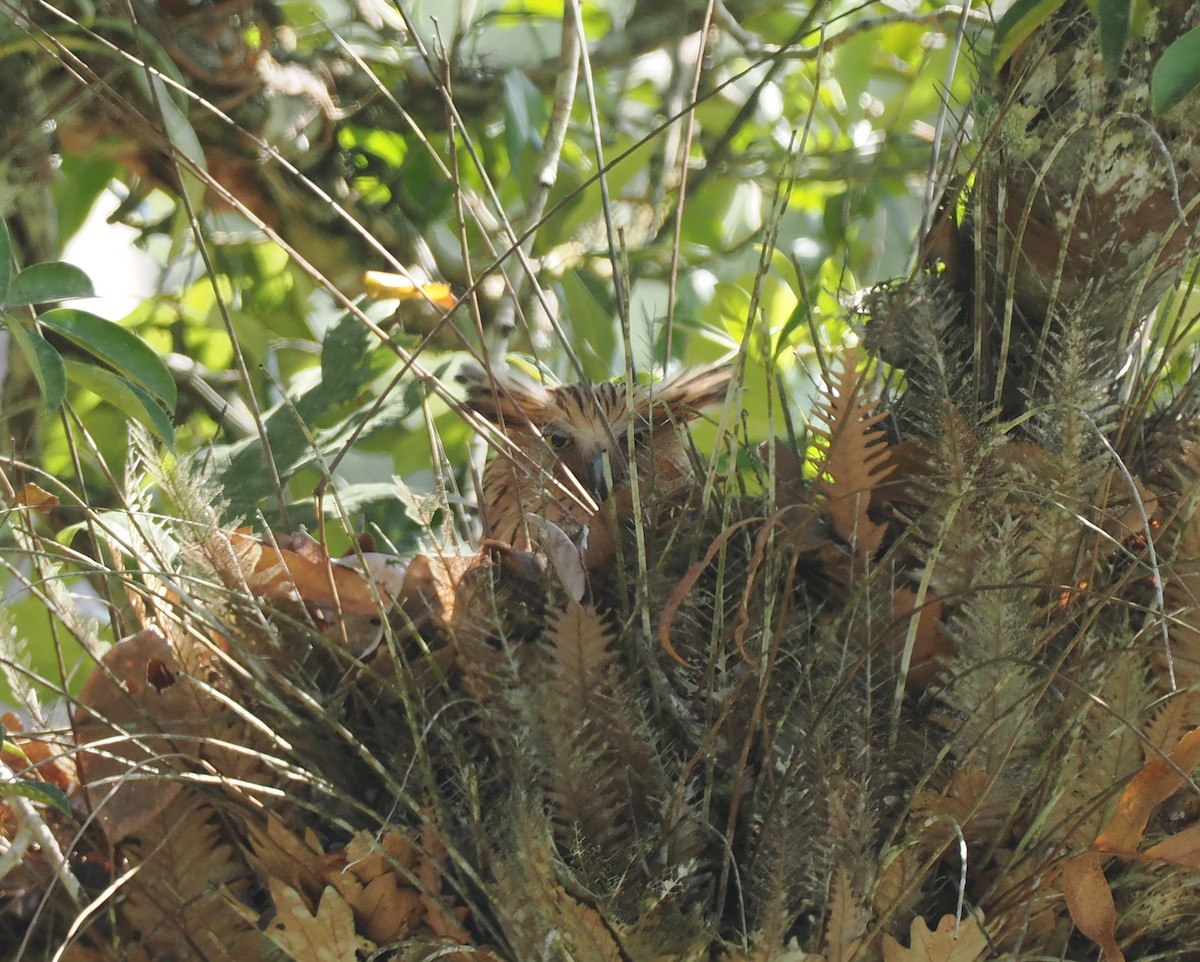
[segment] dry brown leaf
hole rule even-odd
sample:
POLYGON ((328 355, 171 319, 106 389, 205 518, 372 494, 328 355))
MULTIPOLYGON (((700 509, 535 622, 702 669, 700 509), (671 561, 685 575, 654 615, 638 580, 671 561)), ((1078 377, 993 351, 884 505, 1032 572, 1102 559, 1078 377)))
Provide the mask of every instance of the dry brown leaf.
MULTIPOLYGON (((224 709, 220 701, 189 681, 174 649, 156 628, 147 628, 115 644, 84 681, 75 714, 75 736, 80 749, 99 742, 96 751, 80 751, 78 761, 82 783, 103 827, 113 844, 129 836, 166 807, 180 793, 181 783, 167 772, 162 778, 147 777, 161 764, 160 758, 198 757, 197 739, 213 733, 210 719, 224 709), (119 781, 134 772, 139 778, 119 781)), ((213 666, 200 665, 196 671, 214 671, 213 666)), ((206 673, 201 680, 211 684, 215 678, 206 673)))
POLYGON ((874 522, 867 513, 873 493, 895 469, 880 423, 888 413, 878 410, 879 402, 864 395, 862 377, 858 369, 859 353, 851 350, 844 359, 841 373, 833 376, 823 397, 818 399, 816 433, 825 438, 827 445, 813 489, 813 502, 825 511, 835 532, 861 556, 870 557, 880 548, 887 526, 874 522))
POLYGON ((1116 913, 1111 890, 1105 877, 1098 852, 1088 851, 1072 857, 1064 863, 1062 881, 1064 894, 1071 917, 1080 932, 1101 948, 1105 962, 1124 962, 1124 956, 1116 942, 1115 935, 1116 913))
POLYGON ((1157 758, 1148 763, 1130 781, 1123 792, 1116 812, 1096 839, 1093 846, 1097 851, 1131 854, 1136 852, 1142 840, 1145 829, 1153 810, 1182 786, 1188 773, 1200 763, 1200 728, 1196 728, 1182 737, 1176 747, 1167 758, 1157 758))
POLYGON ((136 933, 136 944, 147 962, 169 959, 197 958, 210 962, 240 962, 262 944, 255 917, 248 919, 236 908, 250 896, 250 873, 227 832, 216 807, 194 792, 185 791, 166 809, 139 829, 138 837, 122 846, 130 864, 138 868, 123 884, 118 915, 119 924, 126 933, 136 933))
POLYGON ((363 934, 379 944, 390 943, 415 932, 422 921, 424 910, 420 896, 415 889, 401 885, 396 876, 387 873, 369 882, 352 900, 348 899, 360 923, 363 934))
POLYGON ((1166 838, 1143 853, 1148 858, 1164 861, 1195 871, 1200 871, 1200 824, 1194 824, 1183 830, 1166 838))
POLYGON ((373 942, 358 935, 353 913, 349 905, 332 885, 324 888, 315 912, 310 912, 301 894, 275 877, 266 880, 277 913, 265 930, 265 935, 296 962, 358 962, 358 950, 370 951, 377 947, 373 942))
MULTIPOLYGON (((919 613, 907 678, 910 689, 922 691, 934 680, 941 668, 940 658, 952 654, 954 649, 952 638, 940 628, 944 607, 942 600, 936 594, 928 593, 919 613)), ((887 637, 889 649, 902 649, 906 642, 911 620, 916 608, 917 592, 907 587, 900 587, 895 592, 893 602, 893 626, 887 637)))
POLYGON ((835 873, 831 898, 830 916, 825 936, 825 958, 830 962, 844 962, 854 956, 871 916, 853 890, 847 870, 840 866, 835 873))
POLYGON ((410 840, 397 829, 392 829, 379 841, 365 832, 357 833, 327 873, 326 878, 335 885, 354 911, 362 933, 378 944, 390 943, 417 931, 425 911, 419 892, 408 880, 397 873, 397 865, 412 871, 419 862, 419 853, 410 840))
POLYGON ((889 918, 914 910, 916 899, 921 895, 921 877, 918 873, 921 868, 921 860, 912 848, 903 848, 881 861, 871 898, 871 905, 877 916, 887 914, 889 918))
POLYGON ((556 680, 555 688, 572 714, 578 713, 579 718, 593 718, 603 711, 604 700, 611 694, 607 669, 620 657, 611 644, 612 639, 604 623, 595 611, 573 602, 561 611, 553 615, 548 635, 551 644, 546 647, 556 680))
POLYGON ((490 557, 483 553, 476 555, 416 555, 410 560, 405 579, 404 589, 398 600, 407 617, 417 626, 430 619, 442 629, 451 629, 465 615, 460 610, 461 585, 475 572, 485 570, 491 566, 490 557))
MULTIPOLYGON (((251 589, 273 604, 280 604, 299 599, 306 604, 338 609, 345 614, 376 615, 379 609, 370 585, 362 573, 345 565, 334 563, 321 549, 319 559, 314 556, 311 545, 298 552, 248 534, 248 529, 242 529, 230 535, 230 541, 236 552, 253 552, 256 556, 252 570, 255 577, 248 579, 251 589)), ((390 596, 381 589, 381 599, 386 606, 390 601, 390 596)))
POLYGON ((905 948, 892 936, 884 934, 882 947, 884 962, 974 962, 990 951, 986 935, 974 918, 968 917, 958 922, 955 916, 949 914, 942 917, 935 931, 931 931, 922 917, 915 917, 910 928, 910 946, 905 948))
POLYGON ((10 742, 24 754, 24 759, 14 752, 0 749, 0 758, 14 773, 24 776, 32 776, 54 785, 69 794, 77 780, 65 746, 56 745, 40 739, 16 737, 23 732, 23 723, 13 712, 4 712, 0 717, 4 731, 8 734, 10 742))
POLYGON ((346 847, 345 852, 347 867, 361 880, 368 882, 385 874, 394 872, 397 864, 410 871, 415 868, 420 854, 412 841, 398 829, 392 828, 379 841, 365 831, 356 833, 346 847))
POLYGON ((561 946, 557 955, 580 962, 619 962, 629 958, 615 939, 613 930, 594 906, 582 902, 567 891, 559 880, 553 855, 543 836, 530 834, 527 825, 521 827, 520 844, 510 857, 497 859, 494 865, 498 886, 497 911, 519 959, 542 959, 547 945, 561 946))
POLYGON ((461 924, 469 913, 465 906, 455 906, 450 899, 440 897, 442 877, 442 865, 447 855, 446 850, 434 828, 427 820, 423 825, 421 851, 415 874, 422 887, 420 899, 425 909, 424 925, 437 936, 465 945, 468 941, 468 936, 461 924))
POLYGON ((1190 690, 1180 690, 1162 701, 1160 708, 1144 726, 1142 732, 1143 738, 1139 740, 1142 746, 1144 761, 1148 762, 1168 752, 1177 745, 1182 737, 1200 721, 1200 691, 1190 690))
POLYGON ((315 836, 307 831, 303 839, 289 829, 275 813, 269 812, 265 825, 250 819, 246 822, 247 837, 251 852, 250 860, 261 877, 281 879, 313 900, 322 890, 327 880, 323 877, 322 866, 325 853, 315 836))
POLYGON ((49 514, 51 510, 59 504, 58 498, 43 489, 35 483, 30 482, 25 485, 17 496, 16 503, 27 507, 41 514, 49 514))

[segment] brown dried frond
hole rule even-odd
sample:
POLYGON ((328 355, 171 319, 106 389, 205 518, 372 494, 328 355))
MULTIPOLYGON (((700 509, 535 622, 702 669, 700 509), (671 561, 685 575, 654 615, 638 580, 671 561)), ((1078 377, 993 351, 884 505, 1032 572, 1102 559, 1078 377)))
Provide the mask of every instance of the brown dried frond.
POLYGON ((130 863, 138 868, 128 879, 118 917, 121 928, 136 947, 131 958, 144 960, 201 958, 215 962, 232 962, 257 956, 262 933, 233 906, 235 902, 249 897, 251 873, 232 841, 216 807, 187 790, 139 827, 139 837, 124 848, 130 863))
POLYGON ((517 959, 545 958, 547 946, 558 944, 562 947, 556 955, 585 962, 618 962, 625 957, 600 906, 581 901, 570 892, 561 879, 552 847, 532 815, 522 814, 516 818, 516 833, 511 854, 496 857, 493 865, 496 881, 494 906, 517 959))
POLYGON ((600 862, 628 860, 634 822, 645 823, 654 768, 652 747, 637 733, 635 718, 623 700, 613 669, 618 657, 611 635, 595 611, 573 603, 551 617, 548 632, 549 677, 543 689, 543 716, 541 725, 546 754, 546 792, 553 801, 560 837, 568 846, 601 852, 600 862))
MULTIPOLYGON (((300 835, 284 824, 278 816, 269 814, 265 823, 249 822, 250 861, 268 885, 275 913, 266 930, 276 945, 289 951, 323 952, 332 958, 353 958, 353 948, 370 949, 402 941, 409 945, 467 946, 470 940, 463 926, 468 912, 444 886, 444 868, 448 855, 436 832, 427 822, 418 841, 415 833, 394 826, 378 838, 360 830, 344 848, 327 850, 310 827, 300 835)), ((470 957, 488 959, 492 956, 473 950, 470 957)), ((449 958, 461 957, 451 951, 449 958)))
POLYGON ((866 397, 863 373, 859 369, 859 352, 851 351, 844 359, 841 373, 833 376, 816 408, 816 421, 812 430, 827 443, 819 466, 819 475, 813 487, 813 501, 825 511, 835 532, 861 555, 869 557, 880 548, 887 526, 873 521, 867 513, 873 492, 895 470, 881 425, 887 413, 879 410, 879 399, 866 397))

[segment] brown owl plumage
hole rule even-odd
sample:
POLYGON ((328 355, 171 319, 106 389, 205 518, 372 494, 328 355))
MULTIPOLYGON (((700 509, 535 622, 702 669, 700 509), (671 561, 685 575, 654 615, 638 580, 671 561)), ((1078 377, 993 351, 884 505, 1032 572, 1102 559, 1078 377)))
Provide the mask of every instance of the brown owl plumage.
POLYGON ((570 532, 590 523, 600 505, 629 487, 628 428, 632 420, 638 484, 644 502, 691 485, 693 472, 683 430, 704 408, 723 399, 732 373, 726 365, 683 372, 653 385, 636 385, 631 392, 625 382, 592 384, 593 403, 583 383, 546 387, 507 373, 490 376, 476 367, 465 368, 458 379, 467 386, 467 406, 495 425, 514 444, 514 452, 499 451, 487 465, 482 480, 485 529, 494 539, 522 548, 530 547, 529 516, 538 516, 570 532))

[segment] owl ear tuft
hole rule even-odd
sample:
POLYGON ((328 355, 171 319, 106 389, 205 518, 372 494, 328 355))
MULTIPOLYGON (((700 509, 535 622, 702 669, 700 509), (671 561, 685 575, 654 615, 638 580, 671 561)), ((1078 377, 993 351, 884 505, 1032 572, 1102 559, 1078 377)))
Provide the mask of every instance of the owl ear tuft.
POLYGON ((643 418, 658 423, 670 421, 686 422, 698 417, 704 408, 723 401, 732 376, 732 368, 727 363, 681 372, 659 383, 641 388, 636 403, 637 413, 643 418))
POLYGON ((518 427, 527 423, 541 425, 551 420, 552 414, 547 393, 544 388, 507 373, 490 373, 472 364, 463 366, 455 379, 467 388, 466 404, 469 408, 493 424, 518 427))

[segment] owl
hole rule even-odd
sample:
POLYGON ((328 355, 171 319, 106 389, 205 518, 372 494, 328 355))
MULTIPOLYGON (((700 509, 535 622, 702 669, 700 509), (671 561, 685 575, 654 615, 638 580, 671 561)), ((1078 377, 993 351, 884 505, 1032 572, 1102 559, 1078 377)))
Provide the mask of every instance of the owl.
POLYGON ((726 365, 682 372, 657 384, 629 386, 625 380, 617 383, 571 384, 546 387, 508 373, 489 375, 477 367, 467 367, 457 377, 467 388, 467 406, 493 424, 513 443, 487 463, 482 480, 484 526, 492 538, 520 548, 531 547, 530 515, 540 517, 573 534, 589 523, 612 494, 628 502, 630 473, 628 433, 631 425, 639 491, 644 504, 690 486, 694 476, 683 430, 705 407, 723 399, 732 373, 726 365))

